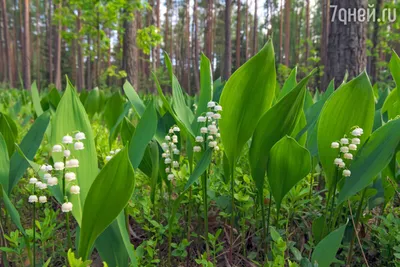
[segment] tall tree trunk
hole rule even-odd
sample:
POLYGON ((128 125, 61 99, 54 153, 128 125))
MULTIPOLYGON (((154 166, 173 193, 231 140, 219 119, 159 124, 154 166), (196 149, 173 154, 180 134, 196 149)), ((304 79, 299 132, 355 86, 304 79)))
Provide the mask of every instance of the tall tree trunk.
MULTIPOLYGON (((377 60, 379 56, 377 49, 379 39, 378 35, 379 31, 379 22, 380 21, 376 20, 374 22, 374 26, 372 39, 373 45, 371 51, 371 61, 370 72, 372 79, 372 83, 376 83, 377 79, 377 60)), ((375 8, 375 14, 380 17, 380 12, 382 7, 383 1, 384 0, 377 0, 377 2, 375 8)))
POLYGON ((291 0, 286 0, 285 3, 285 42, 284 46, 285 58, 285 65, 289 67, 290 59, 290 22, 291 0))
POLYGON ((98 10, 97 12, 97 30, 96 47, 96 51, 97 55, 96 56, 95 75, 95 85, 99 87, 100 72, 102 60, 101 56, 100 35, 100 15, 98 10))
POLYGON ((280 0, 280 23, 279 40, 279 62, 282 63, 283 63, 283 58, 282 54, 283 50, 283 0, 280 0))
POLYGON ((226 4, 225 11, 225 40, 224 61, 224 65, 223 78, 225 81, 228 80, 231 74, 231 0, 225 0, 225 6, 226 4))
POLYGON ((172 44, 172 34, 173 36, 172 29, 173 28, 172 21, 172 16, 169 14, 173 11, 172 8, 172 0, 167 0, 166 19, 165 39, 165 43, 167 47, 166 51, 167 51, 170 57, 172 58, 172 53, 173 49, 172 44))
POLYGON ((71 71, 71 78, 74 83, 77 84, 77 66, 76 62, 77 46, 77 40, 75 39, 74 38, 71 42, 71 53, 70 57, 71 71))
MULTIPOLYGON (((161 6, 160 0, 156 0, 156 7, 155 12, 156 22, 156 26, 159 30, 161 28, 160 21, 160 4, 161 6)), ((160 62, 160 47, 161 46, 157 45, 154 50, 155 52, 155 65, 157 68, 159 67, 161 63, 160 62)))
POLYGON ((90 34, 88 34, 87 39, 88 45, 89 55, 87 58, 87 68, 86 66, 87 76, 86 80, 87 82, 87 89, 90 90, 91 90, 93 86, 92 79, 92 47, 91 49, 92 44, 92 40, 90 36, 90 34))
POLYGON ((81 32, 81 18, 80 20, 81 15, 81 11, 79 8, 76 23, 76 29, 78 38, 77 41, 77 62, 78 60, 77 69, 77 87, 80 92, 85 86, 84 75, 84 66, 82 46, 83 45, 80 30, 81 32))
POLYGON ((236 29, 236 50, 235 48, 236 56, 236 69, 238 69, 239 68, 241 64, 240 60, 241 48, 240 50, 241 42, 240 36, 241 24, 241 0, 237 0, 237 19, 236 24, 237 22, 236 29))
POLYGON ((207 0, 207 8, 206 17, 205 36, 205 49, 204 47, 205 55, 210 59, 211 63, 212 64, 213 64, 212 59, 212 41, 213 17, 213 0, 207 0))
POLYGON ((36 77, 37 85, 40 89, 41 75, 41 46, 40 39, 41 41, 40 17, 40 0, 37 0, 36 3, 36 29, 37 33, 36 44, 36 77))
MULTIPOLYGON (((62 90, 61 79, 61 36, 62 26, 61 21, 58 21, 57 29, 56 42, 56 53, 55 72, 55 85, 58 90, 62 90)), ((60 1, 57 8, 60 9, 62 8, 61 3, 60 1)))
POLYGON ((29 15, 30 8, 29 4, 30 6, 29 0, 24 0, 23 5, 24 3, 24 24, 23 31, 24 45, 23 66, 23 76, 24 88, 28 90, 30 90, 31 86, 31 52, 30 31, 30 13, 29 15))
MULTIPOLYGON (((331 21, 329 39, 327 68, 325 73, 328 77, 328 81, 334 78, 336 88, 342 83, 346 72, 348 72, 349 80, 360 74, 361 72, 365 70, 367 61, 366 54, 367 25, 366 22, 348 21, 346 26, 343 22, 336 18, 331 21)), ((367 8, 367 0, 361 0, 346 1, 336 0, 331 0, 332 5, 337 5, 338 11, 342 8, 346 10, 358 10, 367 8)))
POLYGON ((15 84, 14 85, 13 71, 11 61, 11 50, 9 46, 10 42, 10 39, 8 29, 8 20, 7 15, 6 0, 1 0, 1 4, 3 23, 3 28, 4 26, 3 32, 3 36, 5 44, 5 60, 6 58, 5 64, 7 68, 8 81, 10 85, 11 88, 14 88, 15 84))
POLYGON ((53 83, 54 82, 53 75, 53 35, 52 16, 52 0, 48 0, 48 7, 47 26, 47 37, 48 55, 48 64, 49 70, 48 68, 49 76, 49 83, 53 83))
POLYGON ((250 37, 249 33, 248 18, 248 9, 249 5, 248 0, 246 0, 245 9, 245 42, 245 58, 246 62, 248 60, 249 46, 250 37))
POLYGON ((253 32, 253 36, 252 51, 252 55, 254 55, 257 53, 258 47, 258 22, 257 7, 258 3, 257 0, 254 0, 254 17, 253 32))
POLYGON ((193 22, 194 32, 193 36, 194 48, 194 60, 193 64, 194 68, 194 75, 196 90, 199 90, 200 86, 199 67, 199 60, 200 62, 199 55, 200 51, 199 50, 198 30, 198 10, 197 12, 198 4, 198 0, 194 0, 193 13, 193 22))
POLYGON ((327 87, 330 80, 328 80, 328 76, 326 73, 327 69, 328 57, 328 44, 329 40, 330 22, 330 0, 322 0, 322 21, 321 42, 321 65, 324 66, 324 76, 322 77, 321 84, 321 90, 326 90, 327 87))
POLYGON ((189 17, 190 9, 190 0, 186 0, 185 13, 185 56, 184 60, 185 64, 184 73, 184 82, 185 88, 187 92, 191 92, 190 81, 190 75, 191 71, 190 64, 190 15, 189 17))
POLYGON ((127 79, 133 86, 137 91, 138 89, 137 64, 137 59, 136 36, 136 22, 134 18, 133 20, 124 22, 124 26, 125 30, 123 40, 124 68, 127 74, 127 79))
POLYGON ((306 34, 305 51, 305 64, 307 67, 309 55, 310 49, 309 50, 310 34, 310 0, 306 0, 306 34))
MULTIPOLYGON (((1 8, 0 11, 0 62, 3 62, 7 63, 6 60, 6 54, 5 50, 3 46, 3 28, 2 17, 1 13, 4 12, 1 8)), ((0 82, 6 83, 8 79, 7 76, 7 70, 5 64, 0 64, 0 82)), ((1 2, 0 4, 1 6, 1 2)))

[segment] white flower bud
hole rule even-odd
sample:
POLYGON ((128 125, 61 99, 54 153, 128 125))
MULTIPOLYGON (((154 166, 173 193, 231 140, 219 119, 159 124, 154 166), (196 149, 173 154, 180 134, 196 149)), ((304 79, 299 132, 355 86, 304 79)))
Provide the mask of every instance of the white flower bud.
POLYGON ((210 124, 212 125, 208 125, 208 127, 207 127, 209 131, 217 130, 217 129, 216 125, 210 124))
POLYGON ((79 161, 76 159, 70 159, 72 160, 68 160, 66 163, 66 167, 69 168, 74 168, 79 167, 79 161))
POLYGON ((169 174, 167 177, 168 180, 170 181, 174 179, 174 174, 169 174))
POLYGON ((340 152, 345 153, 349 152, 349 148, 347 146, 343 146, 340 148, 340 152))
POLYGON ((202 116, 200 116, 197 118, 197 122, 202 122, 200 123, 205 122, 206 122, 206 117, 202 116))
POLYGON ((212 108, 216 106, 215 102, 211 101, 207 103, 207 107, 210 108, 212 108))
POLYGON ((73 138, 71 136, 67 135, 63 137, 62 142, 62 143, 67 144, 72 144, 73 142, 73 138))
POLYGON ((332 142, 331 144, 331 148, 339 148, 339 143, 337 142, 332 142))
POLYGON ((168 166, 166 169, 165 167, 165 172, 168 173, 170 172, 170 168, 168 166))
POLYGON ((43 190, 47 189, 47 184, 45 183, 39 182, 35 185, 41 190, 43 190))
POLYGON ((217 144, 214 148, 214 150, 219 151, 220 149, 218 145, 217 144))
POLYGON ((46 181, 48 179, 51 178, 51 174, 47 173, 45 173, 43 177, 46 181))
POLYGON ((194 152, 200 152, 201 151, 201 147, 199 146, 194 146, 193 149, 194 152))
POLYGON ((178 147, 173 143, 170 144, 170 145, 172 149, 174 149, 178 147))
POLYGON ((212 117, 217 120, 221 119, 221 114, 217 113, 215 113, 212 117))
POLYGON ((343 162, 343 159, 341 158, 335 158, 334 163, 336 165, 338 165, 343 162))
POLYGON ((173 168, 179 168, 179 163, 177 161, 173 161, 173 168))
POLYGON ((340 141, 342 145, 346 145, 349 144, 349 140, 346 138, 341 138, 340 141))
POLYGON ((62 162, 55 162, 54 165, 55 170, 63 170, 64 168, 64 163, 62 162))
POLYGON ((70 190, 71 194, 80 194, 80 187, 78 185, 74 185, 72 186, 71 186, 70 190))
POLYGON ((345 153, 344 156, 345 160, 346 159, 352 160, 353 159, 353 155, 350 153, 345 153))
POLYGON ((363 129, 358 127, 359 128, 354 129, 351 134, 354 136, 361 136, 363 133, 363 129))
POLYGON ((112 149, 109 153, 112 155, 116 154, 115 153, 114 149, 113 151, 112 149))
POLYGON ((170 141, 171 139, 172 138, 168 135, 166 135, 165 138, 166 141, 170 141))
POLYGON ((45 196, 40 196, 39 198, 39 202, 42 203, 46 203, 47 201, 47 197, 45 196))
POLYGON ((48 186, 53 186, 58 184, 58 180, 57 177, 52 177, 48 179, 47 182, 48 186))
POLYGON ((342 176, 349 177, 351 175, 351 171, 347 169, 345 169, 346 170, 343 170, 342 174, 344 175, 342 176))
POLYGON ((360 139, 358 138, 353 138, 352 140, 352 144, 359 145, 360 143, 360 139))
POLYGON ((47 165, 45 164, 43 164, 40 169, 40 170, 44 172, 47 171, 47 165))
POLYGON ((175 155, 179 155, 180 153, 180 151, 179 150, 175 148, 173 151, 173 152, 175 155))
POLYGON ((77 150, 83 150, 84 148, 84 144, 81 142, 78 142, 74 143, 74 149, 77 150))
POLYGON ((215 141, 210 141, 209 143, 209 147, 213 148, 213 147, 217 146, 217 142, 215 141))
POLYGON ((86 139, 85 134, 86 133, 80 132, 79 132, 75 134, 75 139, 78 140, 82 140, 86 139))
POLYGON ((204 138, 201 136, 196 136, 195 141, 200 143, 204 141, 204 138))
POLYGON ((180 132, 180 128, 178 126, 174 126, 173 129, 174 132, 180 132))
POLYGON ((70 158, 71 152, 70 150, 64 150, 64 157, 68 158, 69 156, 70 158))
POLYGON ((216 136, 218 139, 220 137, 220 133, 217 133, 216 136))
POLYGON ((76 180, 76 174, 73 172, 68 172, 66 173, 65 174, 65 180, 68 182, 72 182, 70 181, 76 180))
POLYGON ((166 158, 167 156, 167 154, 166 153, 162 153, 162 158, 166 158))
POLYGON ((168 147, 169 147, 167 143, 162 143, 161 146, 164 151, 168 149, 168 147))
POLYGON ((346 165, 343 161, 339 163, 338 166, 340 168, 344 168, 346 165))
POLYGON ((169 134, 173 134, 174 133, 172 128, 169 129, 169 134))
POLYGON ((213 117, 214 113, 212 112, 208 112, 207 111, 206 116, 210 118, 213 117))
POLYGON ((171 163, 171 159, 170 158, 166 158, 164 161, 165 164, 170 164, 171 163))
POLYGON ((178 136, 177 135, 173 135, 172 138, 172 142, 174 143, 178 143, 178 136))
POLYGON ((54 145, 52 149, 52 152, 62 152, 62 146, 60 145, 54 145))
POLYGON ((214 111, 222 111, 222 106, 218 105, 217 104, 214 108, 214 111))
POLYGON ((117 149, 116 148, 115 153, 119 153, 121 150, 122 149, 117 149))
POLYGON ((105 160, 106 162, 110 160, 111 160, 112 156, 106 156, 105 160))
POLYGON ((32 184, 36 184, 38 182, 37 178, 33 177, 31 179, 30 177, 29 183, 32 184))
POLYGON ((202 134, 206 134, 208 131, 207 127, 201 127, 200 131, 202 134))
POLYGON ((214 140, 214 137, 211 135, 210 134, 207 138, 207 140, 214 140))
POLYGON ((28 199, 29 204, 30 203, 34 203, 38 202, 38 199, 36 195, 30 195, 28 199))
POLYGON ((50 165, 46 165, 46 171, 52 171, 53 169, 54 168, 50 165))
POLYGON ((73 205, 71 202, 66 202, 64 203, 63 203, 61 208, 62 210, 62 212, 68 212, 72 211, 73 205))
POLYGON ((356 151, 357 149, 357 145, 353 144, 351 144, 347 147, 349 147, 349 150, 356 151))

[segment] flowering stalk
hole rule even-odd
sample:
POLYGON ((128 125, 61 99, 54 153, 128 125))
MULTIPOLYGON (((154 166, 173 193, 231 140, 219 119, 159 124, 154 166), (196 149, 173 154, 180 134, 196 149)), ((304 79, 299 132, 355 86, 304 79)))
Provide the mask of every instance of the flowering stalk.
MULTIPOLYGON (((35 246, 36 238, 36 226, 35 222, 36 216, 36 201, 33 201, 33 217, 32 221, 33 237, 33 266, 36 266, 36 244, 35 246)), ((33 196, 37 196, 35 194, 35 183, 33 183, 33 196)))

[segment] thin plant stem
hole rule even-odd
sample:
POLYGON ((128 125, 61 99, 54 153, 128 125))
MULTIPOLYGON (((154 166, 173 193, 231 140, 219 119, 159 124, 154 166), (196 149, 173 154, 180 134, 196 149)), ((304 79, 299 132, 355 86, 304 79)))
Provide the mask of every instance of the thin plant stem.
POLYGON ((207 190, 207 181, 208 173, 206 170, 202 177, 203 195, 204 214, 204 232, 206 243, 206 247, 207 257, 208 259, 210 255, 209 252, 209 247, 208 228, 208 209, 207 190))
POLYGON ((365 198, 366 188, 362 191, 362 193, 361 198, 359 203, 357 211, 356 216, 355 222, 353 227, 354 227, 352 234, 351 239, 348 256, 347 261, 347 265, 350 265, 350 261, 351 262, 354 245, 355 237, 358 225, 362 210, 364 198, 365 198))
POLYGON ((233 264, 233 232, 234 222, 235 212, 234 193, 234 177, 235 167, 235 163, 234 161, 231 171, 231 209, 230 236, 230 242, 229 259, 229 263, 232 264, 233 264))
MULTIPOLYGON (((68 248, 69 248, 73 249, 72 238, 71 240, 70 222, 70 216, 68 211, 66 214, 66 224, 68 248)), ((64 200, 67 200, 66 187, 65 174, 66 170, 65 167, 64 168, 62 174, 62 178, 63 194, 64 200)), ((63 157, 64 167, 65 165, 66 167, 66 157, 63 157)))
MULTIPOLYGON (((189 191, 188 215, 187 220, 187 239, 190 244, 191 231, 190 226, 191 228, 192 210, 192 186, 190 186, 189 191)), ((190 257, 190 247, 189 245, 186 249, 187 253, 186 262, 187 266, 189 265, 190 257)), ((191 177, 193 170, 192 162, 189 159, 189 174, 191 177)))
POLYGON ((337 187, 339 173, 338 175, 338 168, 335 173, 335 177, 333 191, 332 198, 332 202, 330 210, 330 217, 328 227, 328 231, 332 230, 331 229, 332 224, 334 220, 333 212, 334 210, 335 198, 337 187))
MULTIPOLYGON (((35 267, 36 265, 36 244, 35 246, 36 238, 36 226, 35 222, 36 216, 36 202, 33 202, 33 217, 32 221, 33 237, 33 266, 35 267)), ((33 186, 33 195, 35 195, 35 183, 33 186)))
MULTIPOLYGON (((272 201, 272 194, 270 190, 269 195, 268 211, 267 218, 267 228, 266 235, 268 239, 269 232, 270 220, 272 201)), ((266 257, 268 257, 268 243, 267 246, 266 257)))
POLYGON ((262 241, 264 249, 264 252, 266 255, 267 251, 266 232, 266 222, 265 213, 265 209, 262 196, 264 194, 260 193, 259 194, 259 202, 261 206, 262 222, 262 241))

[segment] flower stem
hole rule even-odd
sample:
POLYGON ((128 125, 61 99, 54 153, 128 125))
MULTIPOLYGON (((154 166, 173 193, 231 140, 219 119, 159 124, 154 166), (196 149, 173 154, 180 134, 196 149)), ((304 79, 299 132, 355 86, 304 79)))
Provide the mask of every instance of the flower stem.
POLYGON ((230 232, 230 245, 229 258, 229 262, 232 266, 233 262, 233 231, 234 223, 235 211, 234 192, 234 177, 235 167, 235 163, 234 161, 231 171, 231 220, 230 225, 231 223, 230 232))
MULTIPOLYGON (((269 197, 268 209, 267 220, 267 224, 266 237, 268 238, 269 233, 270 219, 271 215, 270 217, 271 212, 272 200, 272 194, 270 190, 269 197)), ((266 257, 268 257, 268 244, 267 246, 266 257)))
POLYGON ((266 222, 265 213, 265 209, 263 201, 263 196, 262 192, 259 192, 259 201, 261 206, 262 224, 262 243, 264 248, 264 252, 266 255, 267 251, 266 232, 266 222))
POLYGON ((332 224, 334 221, 334 217, 335 217, 333 213, 334 213, 334 209, 335 199, 336 192, 338 180, 339 173, 338 175, 339 170, 337 169, 335 173, 334 187, 333 188, 332 202, 330 210, 330 217, 328 227, 328 233, 331 229, 332 224))
POLYGON ((33 217, 32 221, 33 237, 33 266, 36 266, 36 248, 35 244, 36 238, 36 227, 35 223, 36 213, 36 204, 34 201, 33 206, 33 217))
MULTIPOLYGON (((69 248, 73 249, 72 238, 71 240, 70 222, 70 217, 69 213, 71 212, 67 212, 66 215, 66 224, 68 248, 69 248)), ((63 189, 62 187, 64 199, 66 200, 67 198, 66 189, 65 172, 65 168, 63 169, 62 178, 62 183, 63 189)), ((63 158, 64 165, 65 167, 66 161, 66 157, 63 158)))
POLYGON ((209 247, 208 228, 208 213, 207 186, 207 181, 208 173, 206 170, 202 177, 203 192, 203 196, 204 214, 204 233, 206 242, 206 246, 207 258, 208 259, 210 255, 209 252, 209 247))
POLYGON ((361 214, 362 210, 363 202, 365 197, 366 189, 366 187, 362 192, 361 198, 359 203, 357 211, 356 216, 354 227, 351 237, 351 239, 348 256, 347 260, 347 264, 349 267, 352 257, 353 250, 355 238, 357 229, 361 214))

